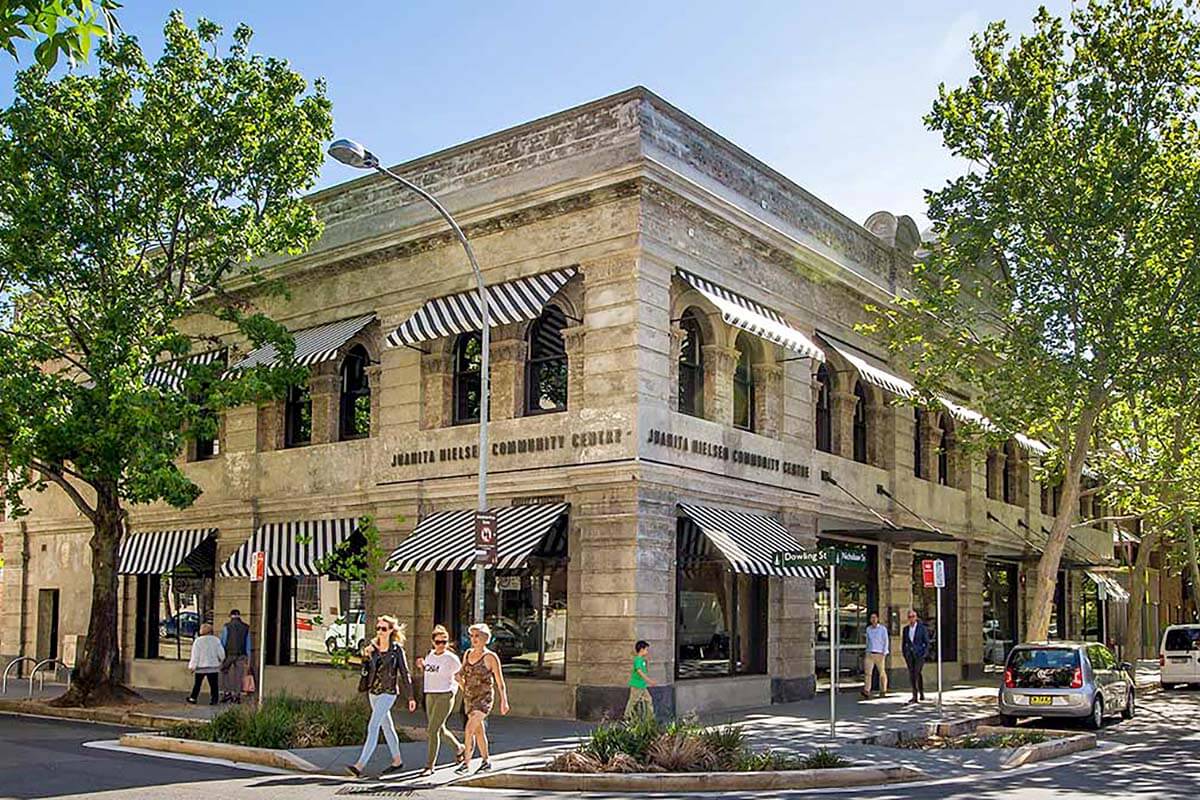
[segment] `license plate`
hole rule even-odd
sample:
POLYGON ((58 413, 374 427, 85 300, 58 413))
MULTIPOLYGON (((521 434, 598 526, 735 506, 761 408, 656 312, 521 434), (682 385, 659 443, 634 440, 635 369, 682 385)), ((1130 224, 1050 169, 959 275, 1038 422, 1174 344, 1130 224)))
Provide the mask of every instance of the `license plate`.
POLYGON ((1186 657, 1173 657, 1169 659, 1171 663, 1185 664, 1189 662, 1189 659, 1186 657))
POLYGON ((1050 706, 1053 702, 1052 696, 1040 695, 1033 695, 1029 697, 1029 705, 1034 706, 1050 706))

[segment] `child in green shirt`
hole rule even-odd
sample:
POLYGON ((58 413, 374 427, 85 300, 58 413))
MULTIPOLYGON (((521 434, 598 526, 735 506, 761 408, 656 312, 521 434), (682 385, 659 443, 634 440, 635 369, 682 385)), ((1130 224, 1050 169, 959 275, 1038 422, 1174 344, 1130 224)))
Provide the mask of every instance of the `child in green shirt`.
POLYGON ((625 719, 633 719, 639 716, 654 715, 654 706, 648 687, 656 684, 648 676, 648 658, 650 647, 649 643, 643 640, 638 640, 635 645, 635 655, 629 681, 630 693, 625 712, 625 719))

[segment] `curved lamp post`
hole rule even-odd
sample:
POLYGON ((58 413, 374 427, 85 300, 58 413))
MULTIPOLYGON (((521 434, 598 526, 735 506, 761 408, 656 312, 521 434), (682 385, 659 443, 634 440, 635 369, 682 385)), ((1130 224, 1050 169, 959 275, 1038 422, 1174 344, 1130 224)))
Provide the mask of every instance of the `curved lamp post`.
MULTIPOLYGON (((435 208, 448 224, 464 249, 476 277, 481 320, 481 350, 479 420, 479 472, 477 506, 479 513, 488 510, 486 501, 488 454, 489 382, 490 320, 488 298, 484 278, 469 242, 458 224, 442 204, 428 192, 401 176, 382 166, 376 156, 357 142, 347 139, 340 139, 333 142, 328 149, 328 154, 339 162, 355 168, 373 170, 389 178, 422 198, 435 208)), ((484 599, 485 567, 477 564, 475 570, 474 603, 474 622, 484 622, 484 599)))

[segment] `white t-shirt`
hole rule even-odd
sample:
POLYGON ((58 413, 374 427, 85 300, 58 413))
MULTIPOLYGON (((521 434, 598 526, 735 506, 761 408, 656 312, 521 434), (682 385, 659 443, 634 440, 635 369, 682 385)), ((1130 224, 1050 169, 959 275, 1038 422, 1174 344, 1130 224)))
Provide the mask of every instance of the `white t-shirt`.
POLYGON ((461 670, 462 664, 458 656, 447 649, 443 654, 439 655, 431 651, 424 657, 424 692, 429 693, 448 693, 453 691, 456 687, 454 680, 455 675, 461 670))

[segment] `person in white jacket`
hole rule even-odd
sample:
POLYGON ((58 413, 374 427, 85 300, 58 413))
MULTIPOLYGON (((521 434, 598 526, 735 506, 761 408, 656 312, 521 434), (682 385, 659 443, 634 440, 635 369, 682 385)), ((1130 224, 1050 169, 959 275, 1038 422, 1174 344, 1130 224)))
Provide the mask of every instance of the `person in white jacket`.
POLYGON ((196 704, 203 680, 207 678, 210 690, 210 705, 216 705, 218 701, 218 674, 225 657, 225 650, 219 638, 213 634, 212 624, 205 623, 200 626, 198 637, 194 640, 188 666, 194 673, 194 681, 192 691, 186 702, 196 704))

